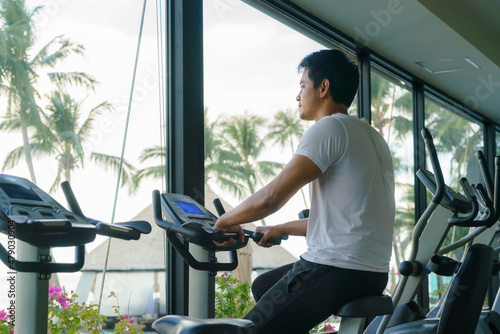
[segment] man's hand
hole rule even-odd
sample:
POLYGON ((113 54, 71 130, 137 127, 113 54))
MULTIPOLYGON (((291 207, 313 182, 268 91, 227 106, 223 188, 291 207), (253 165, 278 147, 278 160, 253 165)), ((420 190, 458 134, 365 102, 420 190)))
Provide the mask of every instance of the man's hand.
MULTIPOLYGON (((238 234, 238 238, 240 242, 244 243, 245 239, 245 235, 243 230, 241 226, 239 225, 235 225, 224 227, 219 226, 217 223, 213 226, 214 230, 219 231, 225 233, 236 233, 238 234)), ((215 244, 220 247, 228 247, 233 245, 237 243, 237 240, 236 240, 232 238, 231 239, 224 241, 214 241, 215 244)))
POLYGON ((263 234, 263 236, 258 243, 259 246, 266 247, 270 247, 275 245, 272 243, 268 243, 267 240, 272 239, 278 239, 284 236, 278 226, 257 226, 255 231, 263 234))

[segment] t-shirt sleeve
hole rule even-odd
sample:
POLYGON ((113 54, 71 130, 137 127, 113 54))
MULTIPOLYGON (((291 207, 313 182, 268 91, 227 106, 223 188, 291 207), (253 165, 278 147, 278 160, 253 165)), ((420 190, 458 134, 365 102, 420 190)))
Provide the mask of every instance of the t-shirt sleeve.
POLYGON ((345 153, 348 143, 347 133, 342 122, 334 117, 325 117, 310 127, 304 135, 300 142, 296 151, 296 154, 307 157, 313 161, 324 174, 328 167, 336 163, 345 153))

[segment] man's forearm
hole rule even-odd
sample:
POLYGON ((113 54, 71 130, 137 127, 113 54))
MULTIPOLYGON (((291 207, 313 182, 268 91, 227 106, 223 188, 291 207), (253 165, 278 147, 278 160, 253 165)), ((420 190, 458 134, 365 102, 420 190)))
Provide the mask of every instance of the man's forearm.
POLYGON ((223 215, 218 219, 217 224, 220 227, 225 227, 256 221, 262 219, 275 212, 281 207, 277 206, 274 206, 270 200, 266 192, 266 188, 264 188, 248 198, 238 206, 223 215))
POLYGON ((306 219, 303 219, 291 221, 278 225, 276 225, 276 227, 282 235, 302 236, 306 236, 308 221, 307 217, 306 219))

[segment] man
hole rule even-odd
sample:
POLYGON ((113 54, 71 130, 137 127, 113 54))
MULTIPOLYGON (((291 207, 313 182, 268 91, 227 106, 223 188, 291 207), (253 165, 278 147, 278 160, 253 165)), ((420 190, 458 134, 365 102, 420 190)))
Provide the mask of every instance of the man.
MULTIPOLYGON (((387 283, 391 250, 395 208, 394 199, 394 177, 391 153, 385 141, 366 121, 355 116, 349 116, 347 111, 356 93, 359 81, 358 67, 341 50, 321 50, 305 57, 297 67, 302 74, 297 98, 301 119, 316 122, 305 134, 291 160, 274 180, 233 209, 220 217, 215 225, 216 230, 238 233, 240 240, 244 237, 240 224, 259 220, 277 211, 304 185, 310 184, 311 209, 309 218, 287 222, 283 224, 258 228, 264 235, 258 245, 269 247, 268 239, 289 235, 306 236, 308 249, 296 263, 284 266, 259 276, 251 287, 258 304, 244 317, 255 322, 258 333, 304 333, 334 313, 341 305, 358 296, 381 294, 387 283)), ((234 240, 222 244, 231 244, 234 240)))

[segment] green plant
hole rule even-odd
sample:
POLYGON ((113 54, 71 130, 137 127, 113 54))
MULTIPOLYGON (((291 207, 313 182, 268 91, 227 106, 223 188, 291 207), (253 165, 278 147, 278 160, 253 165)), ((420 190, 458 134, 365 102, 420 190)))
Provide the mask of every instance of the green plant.
POLYGON ((59 287, 49 287, 48 329, 51 334, 68 333, 79 333, 84 330, 94 334, 98 334, 102 333, 101 329, 106 317, 98 313, 97 309, 97 305, 86 305, 83 302, 81 306, 73 299, 79 296, 71 291, 71 295, 66 291, 59 287))
MULTIPOLYGON (((79 304, 73 299, 79 296, 71 291, 69 296, 68 292, 59 287, 54 286, 49 288, 48 330, 50 334, 60 334, 64 333, 69 334, 85 333, 98 334, 103 333, 102 327, 107 319, 105 315, 99 314, 97 305, 85 305, 85 303, 79 304)), ((134 319, 126 314, 121 316, 119 312, 119 306, 113 306, 118 316, 117 318, 118 322, 112 332, 118 334, 126 333, 143 334, 142 329, 136 324, 134 324, 134 319)), ((115 293, 112 291, 108 298, 113 297, 118 299, 115 293)), ((2 323, 0 318, 0 331, 2 323)))
MULTIPOLYGON (((124 333, 143 334, 142 328, 135 324, 134 323, 134 319, 126 314, 125 313, 122 317, 119 312, 120 306, 116 305, 118 306, 113 306, 114 310, 117 315, 117 319, 118 321, 114 328, 113 333, 118 333, 116 334, 124 333)), ((109 298, 113 297, 116 298, 118 304, 118 296, 112 291, 108 297, 109 298)))
POLYGON ((217 289, 215 295, 215 318, 241 318, 255 305, 250 296, 250 284, 247 282, 241 282, 227 273, 223 273, 220 277, 216 277, 216 281, 217 289))
POLYGON ((12 334, 14 333, 14 329, 13 325, 9 323, 8 313, 4 310, 0 310, 0 333, 3 334, 12 334))
POLYGON ((332 333, 336 330, 334 325, 325 322, 320 324, 319 324, 309 331, 309 333, 332 333))

